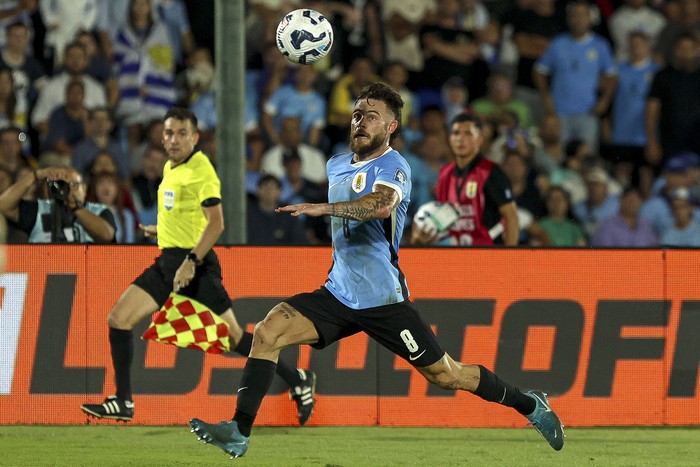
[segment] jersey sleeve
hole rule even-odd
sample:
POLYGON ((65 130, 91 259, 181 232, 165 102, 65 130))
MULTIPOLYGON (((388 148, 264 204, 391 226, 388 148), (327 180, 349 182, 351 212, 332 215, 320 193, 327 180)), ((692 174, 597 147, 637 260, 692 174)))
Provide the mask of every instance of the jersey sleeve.
POLYGON ((493 201, 494 205, 500 208, 502 206, 514 201, 510 182, 508 178, 499 166, 494 166, 485 184, 484 189, 487 199, 493 201))
POLYGON ((394 189, 399 194, 401 201, 409 197, 411 185, 410 180, 411 172, 407 162, 402 158, 396 157, 387 160, 386 162, 378 166, 373 185, 373 190, 376 185, 383 185, 394 189))
POLYGON ((201 165, 199 172, 199 186, 197 192, 197 198, 199 203, 201 204, 206 200, 214 198, 217 199, 221 199, 221 184, 217 174, 213 167, 209 162, 201 165))

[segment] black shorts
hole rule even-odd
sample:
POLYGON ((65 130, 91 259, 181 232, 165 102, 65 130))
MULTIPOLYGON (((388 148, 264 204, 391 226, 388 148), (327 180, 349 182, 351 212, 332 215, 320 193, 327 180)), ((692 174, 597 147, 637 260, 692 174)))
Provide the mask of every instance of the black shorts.
POLYGON ((412 303, 408 301, 366 309, 356 310, 346 306, 332 295, 324 286, 313 292, 296 295, 284 301, 312 321, 319 335, 319 341, 311 346, 320 349, 334 342, 359 332, 363 331, 380 344, 395 354, 406 360, 412 365, 419 367, 429 366, 443 357, 445 353, 428 324, 424 321, 412 303))
MULTIPOLYGON (((217 314, 220 315, 232 307, 232 302, 222 283, 221 269, 218 258, 212 249, 204 258, 201 265, 197 266, 194 278, 188 286, 180 290, 180 294, 194 299, 205 305, 217 314)), ((169 295, 173 290, 173 282, 175 274, 189 252, 189 249, 169 248, 162 251, 161 255, 156 258, 154 264, 145 270, 139 277, 134 280, 133 284, 141 288, 154 298, 160 307, 165 303, 169 295)))

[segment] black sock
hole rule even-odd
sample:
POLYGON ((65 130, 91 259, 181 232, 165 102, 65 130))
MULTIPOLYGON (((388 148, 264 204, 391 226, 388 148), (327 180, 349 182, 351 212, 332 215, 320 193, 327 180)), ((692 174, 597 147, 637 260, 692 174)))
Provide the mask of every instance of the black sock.
POLYGON ((130 372, 132 364, 134 351, 133 334, 131 330, 124 330, 109 328, 109 339, 111 347, 111 352, 112 360, 115 372, 116 396, 122 400, 132 400, 130 372))
POLYGON ((523 393, 516 387, 504 381, 495 374, 483 366, 479 365, 480 371, 480 382, 474 394, 485 400, 498 403, 505 406, 512 407, 522 415, 529 415, 535 410, 536 404, 535 400, 529 396, 523 393))
MULTIPOLYGON (((279 360, 277 365, 276 372, 292 389, 302 383, 301 377, 296 369, 290 367, 285 363, 283 361, 279 360)), ((252 344, 253 334, 249 332, 245 332, 235 349, 232 350, 239 354, 247 357, 249 355, 252 344)))
POLYGON ((248 357, 252 346, 253 334, 249 332, 244 332, 240 340, 237 345, 233 350, 234 352, 246 357, 248 357))
POLYGON ((236 410, 233 420, 237 422, 239 431, 245 436, 250 436, 252 426, 260 406, 272 383, 277 365, 273 362, 268 360, 253 358, 248 358, 239 387, 236 410))

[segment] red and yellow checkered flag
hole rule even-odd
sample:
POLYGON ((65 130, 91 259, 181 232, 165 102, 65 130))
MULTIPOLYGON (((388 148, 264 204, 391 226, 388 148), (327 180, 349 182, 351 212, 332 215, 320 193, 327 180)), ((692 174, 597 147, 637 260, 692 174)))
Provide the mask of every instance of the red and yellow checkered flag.
POLYGON ((220 353, 230 351, 228 324, 221 318, 204 305, 193 299, 172 292, 162 308, 153 315, 151 324, 142 336, 142 339, 174 345, 185 348, 197 349, 211 353, 220 353))

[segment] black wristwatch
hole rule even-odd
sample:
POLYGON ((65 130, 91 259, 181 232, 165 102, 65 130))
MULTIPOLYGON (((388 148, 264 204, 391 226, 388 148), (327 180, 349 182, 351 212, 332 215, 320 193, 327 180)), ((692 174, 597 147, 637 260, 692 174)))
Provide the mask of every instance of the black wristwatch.
POLYGON ((198 258, 195 253, 191 252, 186 255, 186 260, 192 261, 196 266, 197 266, 201 265, 203 261, 198 258))

